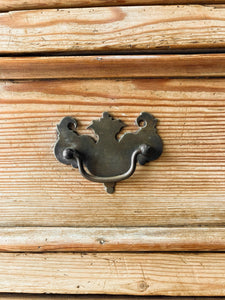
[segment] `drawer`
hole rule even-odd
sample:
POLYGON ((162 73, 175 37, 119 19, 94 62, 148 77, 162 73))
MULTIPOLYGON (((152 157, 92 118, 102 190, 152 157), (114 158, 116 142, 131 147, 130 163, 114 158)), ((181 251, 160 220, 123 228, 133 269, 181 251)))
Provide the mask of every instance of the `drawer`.
MULTIPOLYGON (((0 84, 1 98, 1 193, 3 200, 0 213, 0 222, 1 226, 142 226, 224 225, 225 212, 224 207, 224 131, 225 115, 224 110, 225 82, 224 78, 146 78, 105 78, 57 79, 2 80, 0 84), (78 171, 69 166, 60 164, 53 155, 53 148, 56 141, 56 126, 64 116, 72 116, 79 120, 78 133, 93 134, 85 128, 94 120, 99 118, 105 110, 128 125, 124 132, 137 131, 135 120, 142 111, 150 112, 159 120, 157 127, 164 144, 161 157, 145 166, 138 166, 134 176, 117 184, 114 195, 107 194, 101 183, 94 183, 83 178, 78 171)), ((104 65, 104 57, 96 57, 96 61, 100 61, 104 65)), ((129 63, 136 65, 135 59, 129 63)), ((121 59, 115 63, 120 64, 121 59)))
MULTIPOLYGON (((225 204, 225 148, 224 144, 225 100, 224 5, 159 5, 161 0, 150 3, 157 5, 132 6, 136 1, 113 2, 111 7, 89 7, 88 1, 69 1, 65 6, 59 1, 50 1, 46 5, 33 0, 26 6, 15 1, 7 5, 0 1, 0 27, 0 159, 0 293, 51 294, 101 294, 143 296, 224 296, 225 272, 225 204), (115 119, 119 119, 127 125, 120 133, 136 132, 138 128, 135 121, 142 112, 151 113, 157 120, 157 132, 163 141, 163 152, 159 158, 144 165, 137 164, 136 170, 130 178, 117 183, 114 194, 108 194, 101 183, 89 181, 70 165, 61 164, 54 155, 54 148, 58 137, 57 126, 65 116, 71 116, 78 121, 77 133, 94 137, 94 131, 87 127, 102 116, 107 111, 115 119)), ((94 1, 92 6, 105 5, 105 1, 94 1)), ((150 4, 143 0, 140 4, 150 4)))

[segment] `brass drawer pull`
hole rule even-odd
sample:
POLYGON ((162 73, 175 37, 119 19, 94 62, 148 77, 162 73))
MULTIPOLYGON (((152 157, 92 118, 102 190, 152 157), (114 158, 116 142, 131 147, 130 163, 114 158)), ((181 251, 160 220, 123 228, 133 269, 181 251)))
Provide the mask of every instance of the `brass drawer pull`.
POLYGON ((105 111, 101 119, 93 121, 89 128, 93 129, 98 139, 94 140, 91 136, 85 135, 79 135, 76 130, 78 123, 73 117, 66 117, 62 119, 59 125, 57 125, 58 137, 54 150, 56 158, 62 163, 69 165, 71 164, 74 168, 78 168, 83 177, 91 181, 104 183, 107 193, 113 193, 116 182, 129 178, 135 171, 137 161, 142 165, 150 161, 157 159, 162 153, 162 142, 156 130, 156 126, 157 120, 150 113, 142 112, 136 120, 137 125, 140 129, 134 133, 126 133, 118 140, 116 136, 126 125, 120 120, 115 120, 105 111), (90 173, 85 170, 85 166, 90 173))

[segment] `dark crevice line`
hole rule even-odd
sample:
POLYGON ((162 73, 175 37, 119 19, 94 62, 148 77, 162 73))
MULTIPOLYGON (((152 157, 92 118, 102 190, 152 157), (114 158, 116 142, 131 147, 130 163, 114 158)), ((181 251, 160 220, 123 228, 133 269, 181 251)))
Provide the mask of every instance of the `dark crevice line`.
POLYGON ((186 54, 204 54, 221 53, 225 54, 225 48, 204 48, 194 49, 188 48, 190 49, 159 49, 145 50, 147 49, 141 50, 128 50, 130 51, 125 50, 105 51, 101 50, 97 51, 75 51, 69 52, 71 51, 57 52, 58 51, 50 52, 43 52, 21 53, 1 53, 0 51, 0 58, 3 57, 35 57, 56 56, 60 57, 61 56, 82 56, 111 55, 143 55, 158 54, 156 55, 163 54, 167 55, 186 54))
POLYGON ((24 5, 22 6, 11 6, 11 9, 0 9, 0 13, 7 13, 15 11, 28 10, 38 10, 61 9, 65 9, 94 8, 98 8, 113 7, 117 6, 121 7, 136 6, 140 7, 141 6, 174 6, 187 5, 185 6, 191 5, 195 5, 208 6, 212 7, 219 6, 224 4, 224 2, 220 0, 207 0, 203 3, 201 0, 197 0, 189 1, 189 3, 186 2, 188 1, 176 0, 178 1, 171 0, 167 0, 166 4, 161 2, 163 1, 159 1, 155 0, 154 2, 148 4, 144 2, 140 4, 140 1, 136 1, 136 3, 125 3, 123 2, 121 3, 117 1, 112 1, 104 2, 101 6, 100 4, 96 4, 76 5, 56 5, 58 6, 52 5, 35 5, 24 7, 24 5))

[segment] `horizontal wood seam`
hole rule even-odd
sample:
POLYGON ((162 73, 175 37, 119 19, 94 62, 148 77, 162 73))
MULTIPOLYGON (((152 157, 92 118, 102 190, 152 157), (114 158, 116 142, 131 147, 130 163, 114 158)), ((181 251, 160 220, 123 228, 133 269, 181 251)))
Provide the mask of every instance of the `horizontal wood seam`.
POLYGON ((77 296, 71 295, 61 295, 57 294, 51 295, 26 294, 0 293, 0 299, 3 300, 7 299, 8 300, 26 299, 33 300, 53 300, 57 299, 64 300, 224 300, 225 298, 225 297, 197 297, 199 298, 193 297, 169 297, 165 296, 165 297, 161 296, 157 297, 151 296, 150 298, 147 296, 127 296, 99 295, 75 295, 77 296))
POLYGON ((111 251, 127 252, 160 251, 225 251, 225 228, 217 227, 135 227, 128 227, 102 228, 94 227, 90 228, 54 227, 0 227, 0 252, 53 252, 57 251, 64 252, 106 252, 111 251))
POLYGON ((225 77, 225 54, 216 54, 190 55, 121 55, 115 56, 107 55, 99 56, 49 57, 2 57, 0 61, 0 80, 11 79, 41 79, 82 78, 86 79, 103 78, 165 78, 176 78, 225 77))

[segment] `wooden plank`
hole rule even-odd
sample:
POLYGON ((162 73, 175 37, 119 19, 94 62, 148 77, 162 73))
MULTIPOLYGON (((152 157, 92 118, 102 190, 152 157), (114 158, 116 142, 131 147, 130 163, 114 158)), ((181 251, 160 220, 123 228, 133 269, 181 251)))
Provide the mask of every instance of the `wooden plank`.
POLYGON ((0 79, 37 79, 60 78, 105 78, 142 77, 203 77, 225 77, 225 54, 202 54, 200 55, 125 55, 111 56, 107 55, 101 56, 45 57, 2 57, 0 61, 0 79))
POLYGON ((19 53, 33 53, 58 52, 77 53, 102 52, 106 53, 111 52, 119 52, 158 51, 165 50, 169 51, 186 49, 217 49, 225 47, 225 41, 224 37, 225 31, 225 6, 215 6, 185 5, 175 6, 152 6, 118 7, 108 7, 65 9, 19 11, 0 14, 0 54, 19 53))
POLYGON ((225 226, 225 212, 224 198, 225 192, 225 148, 224 144, 225 134, 224 128, 225 122, 225 79, 135 79, 131 80, 51 80, 29 81, 0 81, 0 193, 1 197, 0 226, 91 226, 95 227, 128 226, 167 226, 202 225, 225 226), (53 154, 53 149, 56 138, 56 125, 65 115, 75 116, 79 121, 78 132, 90 134, 90 130, 85 129, 93 119, 98 119, 103 111, 108 111, 128 124, 126 131, 136 131, 134 121, 141 111, 147 111, 155 115, 159 120, 158 131, 164 142, 164 153, 159 159, 145 166, 138 166, 133 176, 117 185, 115 194, 108 195, 101 184, 90 182, 83 178, 75 168, 58 163, 53 154))
MULTIPOLYGON (((108 295, 57 295, 55 294, 51 296, 51 295, 19 294, 0 294, 0 299, 2 300, 6 299, 11 300, 23 299, 36 300, 53 300, 57 299, 64 300, 114 300, 215 300, 215 297, 197 297, 199 298, 193 297, 174 297, 168 296, 170 297, 164 296, 149 296, 151 297, 145 296, 122 296, 116 295, 118 296, 108 295)), ((225 297, 216 297, 216 300, 224 300, 225 298, 225 297)))
POLYGON ((100 252, 111 251, 123 251, 127 252, 131 251, 135 252, 142 251, 225 251, 225 229, 218 227, 209 228, 197 227, 186 228, 184 227, 176 227, 172 228, 160 227, 145 228, 141 227, 131 228, 127 227, 107 228, 74 228, 38 227, 34 228, 30 227, 13 227, 9 228, 0 228, 0 252, 40 252, 55 251, 68 252, 72 251, 77 252, 95 251, 100 252))
POLYGON ((98 294, 146 295, 191 296, 225 296, 225 253, 207 253, 203 254, 181 253, 177 252, 172 254, 164 253, 142 253, 138 254, 132 253, 56 253, 31 254, 19 253, 0 253, 0 292, 33 293, 98 294))
POLYGON ((224 0, 90 0, 66 0, 68 1, 62 0, 47 0, 49 1, 37 0, 22 1, 20 0, 9 0, 11 1, 0 0, 0 11, 24 10, 33 9, 61 8, 91 7, 102 6, 116 6, 121 5, 125 6, 134 5, 150 5, 185 4, 213 4, 211 5, 220 4, 224 4, 224 0))

